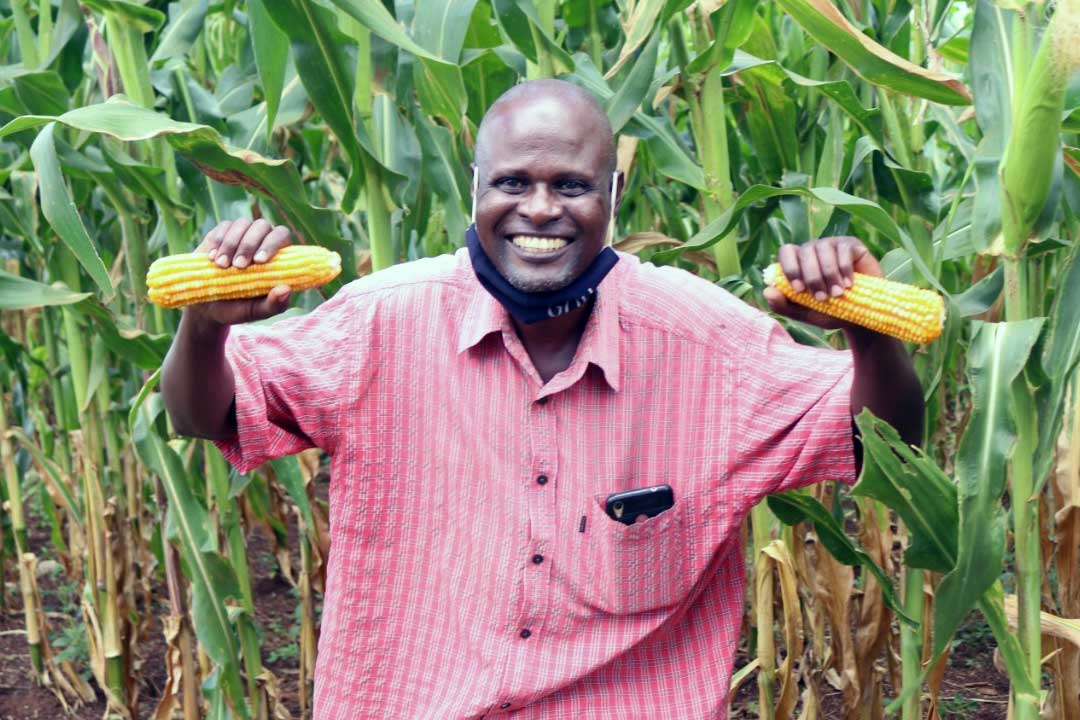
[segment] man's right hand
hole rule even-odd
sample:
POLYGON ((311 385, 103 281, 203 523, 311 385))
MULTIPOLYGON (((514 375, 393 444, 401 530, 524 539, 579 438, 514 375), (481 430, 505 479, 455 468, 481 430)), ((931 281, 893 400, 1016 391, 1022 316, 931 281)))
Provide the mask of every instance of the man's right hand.
MULTIPOLYGON (((204 253, 221 268, 233 267, 244 268, 253 263, 261 264, 270 260, 277 251, 291 243, 290 230, 284 226, 273 226, 263 218, 255 220, 237 219, 220 223, 206 234, 196 251, 204 253)), ((265 319, 284 311, 288 306, 290 288, 284 284, 273 288, 266 297, 245 299, 216 301, 189 306, 184 313, 201 325, 225 326, 265 319)))

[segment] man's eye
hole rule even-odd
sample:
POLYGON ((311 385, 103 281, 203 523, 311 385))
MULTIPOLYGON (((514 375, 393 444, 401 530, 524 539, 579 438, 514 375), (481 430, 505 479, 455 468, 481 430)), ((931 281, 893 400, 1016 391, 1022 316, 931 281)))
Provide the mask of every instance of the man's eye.
POLYGON ((569 180, 559 183, 559 191, 564 194, 574 196, 579 195, 588 190, 588 186, 583 182, 576 180, 569 180))
POLYGON ((510 178, 508 177, 499 179, 495 184, 500 189, 509 192, 518 192, 524 188, 524 182, 517 178, 510 178))

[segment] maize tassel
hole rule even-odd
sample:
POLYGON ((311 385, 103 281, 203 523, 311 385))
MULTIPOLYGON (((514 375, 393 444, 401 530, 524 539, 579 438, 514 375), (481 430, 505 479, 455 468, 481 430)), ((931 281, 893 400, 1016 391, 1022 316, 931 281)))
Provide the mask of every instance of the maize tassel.
POLYGON ((827 315, 887 335, 906 341, 918 343, 932 342, 941 334, 945 317, 944 300, 938 293, 902 283, 855 272, 852 286, 840 296, 819 301, 809 292, 795 292, 777 262, 765 269, 764 275, 766 284, 774 286, 791 301, 827 315))
POLYGON ((341 259, 337 253, 318 246, 306 245, 292 245, 279 250, 268 262, 253 264, 245 268, 220 268, 204 253, 189 253, 167 256, 153 262, 147 274, 148 297, 154 303, 166 308, 175 308, 205 302, 266 296, 277 285, 287 285, 293 290, 303 290, 321 286, 335 278, 341 272, 341 259))

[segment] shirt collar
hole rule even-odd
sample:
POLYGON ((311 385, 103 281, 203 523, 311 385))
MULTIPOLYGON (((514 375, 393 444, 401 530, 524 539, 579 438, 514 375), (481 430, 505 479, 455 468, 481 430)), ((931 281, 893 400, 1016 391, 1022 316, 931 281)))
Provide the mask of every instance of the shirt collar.
MULTIPOLYGON (((579 360, 596 365, 602 372, 606 382, 616 392, 619 388, 620 359, 619 354, 619 301, 624 277, 629 270, 628 258, 620 252, 620 260, 597 287, 597 299, 581 339, 573 367, 579 360)), ((466 251, 458 251, 464 253, 463 268, 473 288, 464 313, 458 336, 458 355, 475 346, 492 332, 513 331, 513 325, 509 314, 490 293, 486 291, 476 278, 466 251)))

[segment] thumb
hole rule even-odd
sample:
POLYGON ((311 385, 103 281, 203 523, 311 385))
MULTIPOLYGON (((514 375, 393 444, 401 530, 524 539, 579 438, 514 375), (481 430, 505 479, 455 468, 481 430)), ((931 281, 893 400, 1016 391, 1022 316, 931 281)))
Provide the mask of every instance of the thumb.
POLYGON ((254 321, 266 319, 282 312, 287 309, 292 289, 285 285, 280 285, 272 288, 265 298, 252 301, 251 310, 251 320, 254 321))

